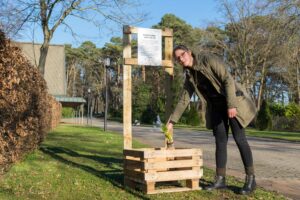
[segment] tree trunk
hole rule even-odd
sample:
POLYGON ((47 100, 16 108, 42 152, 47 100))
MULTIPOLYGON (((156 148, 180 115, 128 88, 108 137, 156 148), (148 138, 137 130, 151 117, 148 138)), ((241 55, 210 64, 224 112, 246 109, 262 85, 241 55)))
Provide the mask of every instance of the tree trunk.
POLYGON ((48 53, 49 45, 49 41, 44 41, 44 42, 40 49, 40 53, 39 64, 38 66, 41 74, 44 76, 45 74, 45 70, 46 58, 48 53))
POLYGON ((260 110, 261 102, 262 102, 262 98, 264 86, 265 82, 264 84, 265 78, 265 64, 262 69, 260 83, 259 91, 258 91, 257 106, 257 110, 260 110))
POLYGON ((142 79, 145 84, 146 78, 146 73, 145 66, 142 66, 142 79))
POLYGON ((300 71, 299 70, 299 63, 297 63, 297 70, 296 74, 297 86, 297 102, 299 106, 300 104, 300 89, 299 80, 300 82, 299 75, 300 71))
POLYGON ((75 97, 76 95, 76 81, 77 71, 75 66, 72 67, 74 67, 73 70, 73 79, 72 83, 73 81, 72 86, 72 97, 75 97))
POLYGON ((172 76, 170 74, 166 73, 165 76, 165 87, 166 101, 165 114, 165 118, 166 122, 168 120, 170 116, 172 111, 172 107, 173 99, 171 88, 172 84, 172 76))
MULTIPOLYGON (((245 74, 246 72, 245 78, 246 80, 244 82, 245 85, 244 85, 246 89, 248 92, 252 90, 251 89, 249 78, 249 71, 247 66, 246 65, 245 74)), ((250 93, 249 95, 251 95, 250 93)))

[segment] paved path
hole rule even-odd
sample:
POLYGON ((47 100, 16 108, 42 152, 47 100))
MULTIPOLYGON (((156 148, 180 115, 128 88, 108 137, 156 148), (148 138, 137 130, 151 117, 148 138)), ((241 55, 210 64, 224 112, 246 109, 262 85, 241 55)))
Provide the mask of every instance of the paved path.
MULTIPOLYGON (((291 199, 300 199, 300 143, 269 139, 265 139, 252 137, 248 137, 248 141, 252 149, 253 153, 256 177, 258 185, 270 190, 278 191, 278 192, 291 199)), ((175 147, 201 148, 204 152, 204 165, 208 167, 215 168, 214 153, 214 138, 212 133, 185 129, 174 129, 174 135, 175 147)), ((160 147, 164 146, 164 137, 159 128, 151 127, 133 126, 133 138, 154 147, 160 147)), ((244 179, 244 173, 242 164, 238 149, 232 137, 229 136, 228 149, 227 174, 232 175, 239 178, 244 179)), ((115 122, 108 122, 108 130, 110 130, 122 133, 122 124, 115 122)), ((94 119, 93 121, 93 125, 103 127, 103 121, 94 119)), ((63 122, 74 123, 74 120, 68 120, 64 119, 63 122)), ((85 119, 83 123, 87 123, 85 119)))

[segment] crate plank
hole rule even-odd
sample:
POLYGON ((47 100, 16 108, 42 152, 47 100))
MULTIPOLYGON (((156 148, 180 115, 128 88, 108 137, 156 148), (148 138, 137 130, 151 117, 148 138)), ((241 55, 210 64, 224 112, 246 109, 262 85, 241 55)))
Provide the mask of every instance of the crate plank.
POLYGON ((141 170, 142 171, 146 170, 145 169, 145 162, 137 160, 124 160, 123 167, 124 165, 124 169, 132 170, 137 169, 141 170))
POLYGON ((200 187, 192 189, 193 188, 183 187, 178 187, 174 188, 160 189, 157 189, 154 191, 146 194, 153 194, 168 193, 179 192, 190 191, 197 190, 201 190, 201 188, 200 187))
POLYGON ((144 158, 150 158, 167 157, 175 157, 180 156, 178 157, 191 156, 202 156, 202 151, 199 149, 166 149, 162 149, 160 150, 153 150, 145 151, 144 154, 144 158))
POLYGON ((146 181, 168 181, 179 180, 194 179, 201 178, 201 170, 199 169, 198 171, 194 170, 185 170, 175 171, 157 172, 145 173, 145 175, 144 176, 146 181))
POLYGON ((143 166, 145 170, 150 169, 170 168, 175 168, 192 167, 198 167, 202 166, 202 161, 199 157, 198 159, 188 160, 184 160, 184 162, 181 160, 173 160, 161 162, 148 162, 144 163, 144 166, 143 166))
POLYGON ((138 180, 146 181, 145 180, 145 173, 140 171, 132 170, 124 169, 124 175, 131 178, 138 180))
POLYGON ((188 188, 195 189, 199 188, 199 179, 189 179, 191 180, 186 180, 186 185, 188 188))
POLYGON ((144 158, 144 154, 145 150, 141 149, 142 150, 134 149, 124 149, 123 151, 123 155, 125 156, 138 157, 142 159, 144 158))

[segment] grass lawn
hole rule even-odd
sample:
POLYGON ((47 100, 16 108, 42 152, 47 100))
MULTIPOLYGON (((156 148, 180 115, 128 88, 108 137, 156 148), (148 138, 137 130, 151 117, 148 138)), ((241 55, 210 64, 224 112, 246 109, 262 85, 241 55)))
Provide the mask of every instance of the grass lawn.
MULTIPOLYGON (((123 139, 121 135, 110 132, 104 132, 98 128, 61 125, 55 130, 51 132, 38 150, 26 156, 24 160, 14 165, 0 180, 0 199, 6 200, 25 199, 54 199, 63 200, 68 199, 73 200, 82 199, 86 199, 90 200, 97 199, 109 200, 114 199, 118 200, 123 199, 179 199, 181 200, 194 199, 286 199, 280 195, 258 188, 255 193, 249 196, 243 196, 235 194, 243 184, 232 177, 228 177, 229 190, 209 192, 204 190, 200 191, 161 194, 153 195, 145 195, 139 192, 128 189, 125 190, 123 186, 122 153, 123 139)), ((210 183, 213 179, 214 174, 212 170, 204 168, 204 176, 200 184, 204 186, 210 183)), ((134 141, 134 148, 142 147, 144 146, 134 141)))
MULTIPOLYGON (((289 141, 300 142, 300 132, 293 132, 275 131, 262 131, 256 130, 252 128, 247 128, 246 130, 246 134, 249 136, 253 136, 257 137, 266 138, 278 139, 285 140, 289 141)), ((205 128, 197 126, 193 127, 194 126, 182 125, 175 125, 175 128, 184 128, 202 131, 207 131, 211 132, 212 131, 205 128)))

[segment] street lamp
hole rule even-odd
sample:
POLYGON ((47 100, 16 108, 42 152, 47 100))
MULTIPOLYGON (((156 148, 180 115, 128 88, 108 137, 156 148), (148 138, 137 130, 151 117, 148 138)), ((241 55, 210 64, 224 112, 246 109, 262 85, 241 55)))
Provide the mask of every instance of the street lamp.
POLYGON ((90 110, 90 98, 91 90, 89 87, 87 91, 88 93, 88 101, 87 114, 87 124, 89 124, 90 110))
POLYGON ((104 123, 104 131, 108 130, 107 129, 107 122, 108 106, 108 101, 109 103, 108 98, 108 69, 110 65, 110 58, 105 58, 104 63, 105 67, 104 65, 105 77, 105 108, 104 123))

